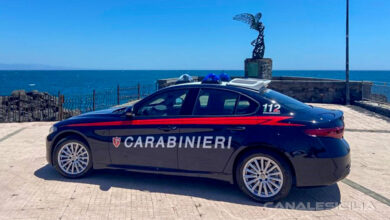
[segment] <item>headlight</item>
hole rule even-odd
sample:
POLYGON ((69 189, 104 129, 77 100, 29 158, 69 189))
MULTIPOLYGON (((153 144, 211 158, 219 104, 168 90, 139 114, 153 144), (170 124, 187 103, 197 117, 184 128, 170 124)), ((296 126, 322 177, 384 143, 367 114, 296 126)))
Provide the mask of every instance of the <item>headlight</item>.
POLYGON ((49 130, 49 134, 50 134, 57 131, 57 128, 55 126, 51 126, 49 130))

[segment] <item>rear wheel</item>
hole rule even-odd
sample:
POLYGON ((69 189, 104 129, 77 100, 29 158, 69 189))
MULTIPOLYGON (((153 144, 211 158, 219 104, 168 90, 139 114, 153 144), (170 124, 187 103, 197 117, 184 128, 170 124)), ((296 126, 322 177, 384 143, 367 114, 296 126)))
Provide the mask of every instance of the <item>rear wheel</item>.
POLYGON ((287 196, 291 188, 292 182, 292 176, 289 165, 284 159, 274 152, 262 151, 253 151, 255 152, 250 152, 244 155, 239 162, 236 168, 236 181, 241 191, 242 191, 253 199, 260 202, 267 202, 279 200, 287 196))
POLYGON ((56 147, 54 154, 54 161, 56 170, 62 175, 69 178, 76 178, 81 177, 87 174, 91 170, 92 166, 92 156, 87 144, 82 141, 76 137, 67 137, 59 142, 56 147))

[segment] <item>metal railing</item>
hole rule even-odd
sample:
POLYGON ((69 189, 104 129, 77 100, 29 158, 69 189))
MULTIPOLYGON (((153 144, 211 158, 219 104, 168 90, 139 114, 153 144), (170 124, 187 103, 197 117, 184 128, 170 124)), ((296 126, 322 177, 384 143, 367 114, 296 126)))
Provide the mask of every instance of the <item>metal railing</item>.
POLYGON ((17 122, 40 121, 50 121, 61 120, 90 111, 99 110, 127 103, 144 97, 152 93, 156 90, 155 84, 148 84, 142 85, 138 83, 136 86, 122 87, 118 85, 116 89, 110 89, 103 91, 92 90, 91 94, 77 95, 65 95, 58 92, 57 96, 46 93, 35 92, 19 93, 19 95, 4 96, 0 96, 0 122, 17 122))
POLYGON ((370 101, 382 104, 390 105, 390 83, 386 82, 372 82, 372 85, 364 84, 363 83, 362 94, 362 99, 366 101, 370 101))
POLYGON ((108 108, 113 106, 120 105, 139 99, 143 98, 148 95, 155 91, 155 84, 148 84, 142 85, 138 83, 137 85, 128 87, 121 87, 118 85, 116 89, 95 92, 97 91, 93 89, 92 94, 80 95, 68 97, 64 95, 59 95, 61 103, 60 104, 60 112, 62 112, 59 119, 61 120, 72 116, 91 111, 99 110, 108 108))

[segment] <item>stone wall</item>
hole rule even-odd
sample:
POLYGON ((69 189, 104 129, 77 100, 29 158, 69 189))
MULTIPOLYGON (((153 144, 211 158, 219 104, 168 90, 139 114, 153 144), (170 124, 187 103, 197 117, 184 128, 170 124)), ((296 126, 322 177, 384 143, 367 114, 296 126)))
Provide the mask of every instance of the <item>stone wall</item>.
MULTIPOLYGON (((0 122, 18 122, 41 121, 52 121, 59 120, 60 107, 58 97, 50 95, 51 94, 35 91, 26 92, 23 90, 14 90, 10 96, 0 96, 0 122)), ((67 111, 62 109, 63 114, 63 118, 72 117, 73 111, 67 111)))
MULTIPOLYGON (((299 77, 272 77, 272 81, 268 87, 272 89, 287 95, 295 98, 303 102, 324 103, 345 104, 345 82, 340 80, 326 79, 317 78, 299 77)), ((365 92, 370 91, 371 82, 351 81, 350 86, 351 102, 362 100, 363 92, 363 87, 365 90, 365 92)), ((157 84, 159 89, 163 88, 167 86, 175 84, 176 79, 172 78, 170 79, 164 79, 158 80, 157 84)), ((203 79, 201 77, 194 77, 195 81, 203 79)))
MULTIPOLYGON (((273 78, 268 88, 272 89, 297 99, 303 102, 324 103, 345 104, 345 83, 344 81, 328 79, 311 78, 301 77, 273 77, 273 78)), ((373 84, 371 82, 351 81, 350 84, 350 98, 352 103, 356 101, 362 100, 363 92, 363 87, 366 88, 373 84)))

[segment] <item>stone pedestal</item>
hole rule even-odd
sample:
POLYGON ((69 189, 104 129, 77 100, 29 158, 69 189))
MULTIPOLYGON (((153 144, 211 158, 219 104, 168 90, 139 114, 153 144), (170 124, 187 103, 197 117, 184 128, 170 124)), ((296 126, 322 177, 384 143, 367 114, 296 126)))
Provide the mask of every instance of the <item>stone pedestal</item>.
POLYGON ((245 77, 252 78, 271 79, 272 77, 272 59, 268 58, 258 59, 253 59, 249 58, 245 60, 245 77))

